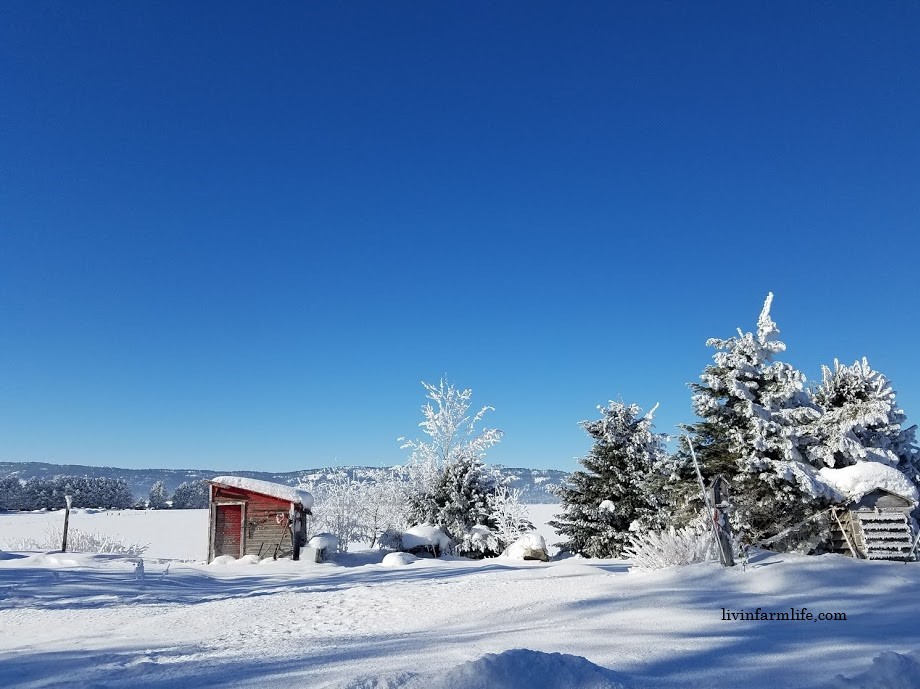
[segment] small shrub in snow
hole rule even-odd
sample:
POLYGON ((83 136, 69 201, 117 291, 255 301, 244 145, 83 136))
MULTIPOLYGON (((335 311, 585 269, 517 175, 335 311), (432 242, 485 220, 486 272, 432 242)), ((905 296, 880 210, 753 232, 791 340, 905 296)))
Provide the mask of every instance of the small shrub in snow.
POLYGON ((403 549, 402 542, 402 530, 396 528, 390 527, 380 533, 377 538, 377 544, 380 549, 397 551, 403 549))
POLYGON ((632 561, 634 567, 640 570, 654 570, 677 565, 684 565, 708 560, 712 544, 712 536, 698 523, 679 529, 672 528, 662 531, 655 531, 630 535, 628 544, 623 554, 632 561))
MULTIPOLYGON (((129 556, 140 556, 147 550, 148 545, 124 542, 125 540, 99 533, 90 533, 71 528, 68 532, 68 548, 70 552, 105 554, 115 554, 129 556)), ((21 539, 8 543, 6 547, 11 550, 27 551, 36 550, 59 550, 62 544, 63 532, 62 527, 51 527, 46 532, 42 540, 30 539, 21 539)))
POLYGON ((522 491, 518 489, 511 489, 503 485, 497 487, 494 494, 488 496, 487 503, 495 525, 494 530, 504 545, 512 543, 523 534, 533 530, 534 526, 529 517, 527 506, 520 502, 522 491))
POLYGON ((436 557, 453 551, 453 540, 439 527, 427 525, 416 525, 406 530, 401 536, 402 549, 409 552, 429 552, 436 557))
POLYGON ((474 558, 491 557, 497 556, 503 550, 503 544, 498 536, 485 526, 479 525, 470 528, 468 532, 464 534, 460 544, 457 549, 459 553, 465 556, 474 558))

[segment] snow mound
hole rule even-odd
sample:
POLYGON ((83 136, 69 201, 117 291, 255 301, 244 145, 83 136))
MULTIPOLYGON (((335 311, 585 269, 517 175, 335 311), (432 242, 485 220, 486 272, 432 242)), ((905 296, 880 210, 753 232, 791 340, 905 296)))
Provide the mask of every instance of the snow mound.
POLYGON ((222 565, 233 564, 237 562, 237 558, 230 555, 222 555, 217 557, 216 557, 211 561, 210 565, 222 565))
POLYGON ((406 673, 381 677, 366 677, 344 685, 345 689, 625 689, 622 676, 610 670, 592 663, 583 657, 557 653, 547 653, 526 649, 515 649, 496 654, 488 654, 479 659, 461 664, 439 675, 406 673))
POLYGON ((335 551, 338 547, 338 538, 333 534, 324 532, 317 534, 310 539, 307 546, 319 550, 335 551))
POLYGON ((853 465, 840 468, 823 468, 818 473, 823 480, 848 500, 857 501, 867 494, 880 488, 911 501, 916 505, 920 496, 917 489, 904 473, 894 467, 876 462, 860 462, 853 465))
POLYGON ((450 538, 440 527, 425 525, 417 525, 406 530, 402 535, 402 547, 407 550, 412 550, 416 548, 429 548, 436 547, 442 552, 450 548, 452 542, 450 538))
POLYGON ((829 684, 828 689, 916 689, 920 684, 920 650, 916 650, 906 654, 902 654, 894 652, 884 652, 873 658, 871 667, 863 673, 851 678, 847 678, 841 675, 837 675, 833 683, 829 684))
POLYGON ((401 552, 394 552, 386 555, 383 559, 381 565, 389 567, 396 567, 405 566, 417 561, 417 557, 409 553, 401 552))
POLYGON ((286 485, 254 479, 234 476, 219 476, 211 479, 211 482, 229 487, 233 487, 265 495, 294 503, 300 504, 307 509, 311 508, 314 503, 313 496, 308 492, 286 485))
POLYGON ((505 549, 501 556, 502 557, 521 560, 534 559, 548 561, 548 554, 544 538, 538 532, 530 532, 523 535, 505 549))
POLYGON ((253 554, 249 554, 240 558, 237 562, 241 564, 260 564, 261 558, 257 555, 253 554))

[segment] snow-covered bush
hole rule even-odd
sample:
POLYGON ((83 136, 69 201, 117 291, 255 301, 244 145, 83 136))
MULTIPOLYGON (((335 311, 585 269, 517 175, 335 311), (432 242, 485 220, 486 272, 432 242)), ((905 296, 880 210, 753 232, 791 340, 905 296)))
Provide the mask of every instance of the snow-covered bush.
POLYGON ((364 498, 361 483, 354 479, 346 470, 337 469, 328 471, 323 482, 305 486, 315 497, 313 513, 312 527, 333 535, 338 539, 338 548, 343 552, 347 552, 351 543, 364 539, 367 535, 363 518, 364 506, 364 498))
POLYGON ((367 479, 360 487, 361 508, 360 513, 362 524, 363 539, 369 541, 371 547, 377 546, 381 535, 391 529, 401 529, 407 525, 407 493, 410 485, 407 472, 404 467, 395 467, 372 470, 367 472, 367 479))
POLYGON ((520 501, 522 493, 520 489, 510 489, 506 486, 501 485, 496 488, 494 493, 488 496, 487 501, 491 518, 495 525, 493 530, 505 546, 518 539, 522 534, 532 531, 534 526, 530 520, 527 506, 520 501))
POLYGON ((401 545, 403 550, 414 553, 428 552, 437 557, 443 554, 453 552, 454 544, 449 535, 440 527, 428 525, 415 525, 401 534, 401 545))
POLYGON ((487 526, 478 525, 470 528, 470 530, 464 534, 457 548, 458 552, 468 557, 478 558, 498 556, 502 552, 504 545, 500 538, 491 530, 487 526))
POLYGON ((377 544, 380 549, 398 551, 403 549, 402 542, 402 530, 400 529, 391 527, 381 532, 377 538, 377 544))
MULTIPOLYGON (((129 556, 140 556, 147 550, 148 545, 137 543, 127 542, 121 539, 96 532, 92 533, 82 531, 71 527, 68 531, 68 551, 82 553, 115 554, 129 556)), ((20 539, 6 543, 5 547, 9 550, 18 551, 37 551, 59 550, 62 544, 63 532, 62 527, 50 527, 40 541, 33 538, 20 539)))
POLYGON ((633 562, 633 566, 640 570, 654 570, 672 566, 690 564, 707 560, 711 553, 713 542, 711 533, 704 529, 701 520, 679 530, 672 527, 665 530, 631 534, 629 538, 629 543, 622 553, 633 562))

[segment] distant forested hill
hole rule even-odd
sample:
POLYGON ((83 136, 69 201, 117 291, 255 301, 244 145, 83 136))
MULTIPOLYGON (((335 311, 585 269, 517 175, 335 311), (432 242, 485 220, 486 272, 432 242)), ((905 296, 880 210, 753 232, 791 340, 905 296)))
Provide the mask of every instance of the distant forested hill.
MULTIPOLYGON (((162 481, 170 495, 180 483, 210 478, 221 475, 234 475, 291 485, 306 481, 322 482, 332 470, 320 468, 277 473, 273 472, 217 470, 213 469, 133 469, 56 464, 37 462, 0 462, 0 478, 13 475, 24 481, 34 477, 51 477, 59 475, 116 478, 126 480, 135 496, 145 499, 154 483, 162 481)), ((554 470, 497 467, 502 475, 508 479, 508 486, 522 490, 522 503, 555 503, 559 500, 547 491, 550 487, 561 483, 568 476, 567 472, 554 470)), ((354 477, 360 479, 375 468, 369 467, 339 467, 354 477)))

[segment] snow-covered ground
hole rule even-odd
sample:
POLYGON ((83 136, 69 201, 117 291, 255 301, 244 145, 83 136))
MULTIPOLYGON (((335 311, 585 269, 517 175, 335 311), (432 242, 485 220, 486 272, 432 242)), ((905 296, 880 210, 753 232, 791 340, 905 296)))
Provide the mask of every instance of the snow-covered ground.
MULTIPOLYGON (((746 687, 920 687, 920 665, 910 652, 920 648, 920 563, 857 562, 840 556, 804 557, 757 554, 745 572, 708 563, 652 573, 631 572, 627 562, 571 559, 545 563, 496 559, 481 561, 419 559, 402 566, 383 566, 381 552, 351 552, 328 564, 283 561, 252 564, 207 565, 162 559, 169 543, 201 544, 207 524, 200 511, 103 514, 73 515, 74 526, 133 523, 128 540, 141 540, 136 525, 151 524, 142 574, 132 559, 74 554, 0 554, 0 686, 9 687, 252 687, 285 685, 361 689, 590 688, 746 687), (727 613, 799 610, 847 614, 846 621, 747 621, 724 619, 727 613), (833 679, 837 674, 866 677, 855 684, 833 679)), ((0 542, 21 536, 57 515, 0 515, 0 542)))

